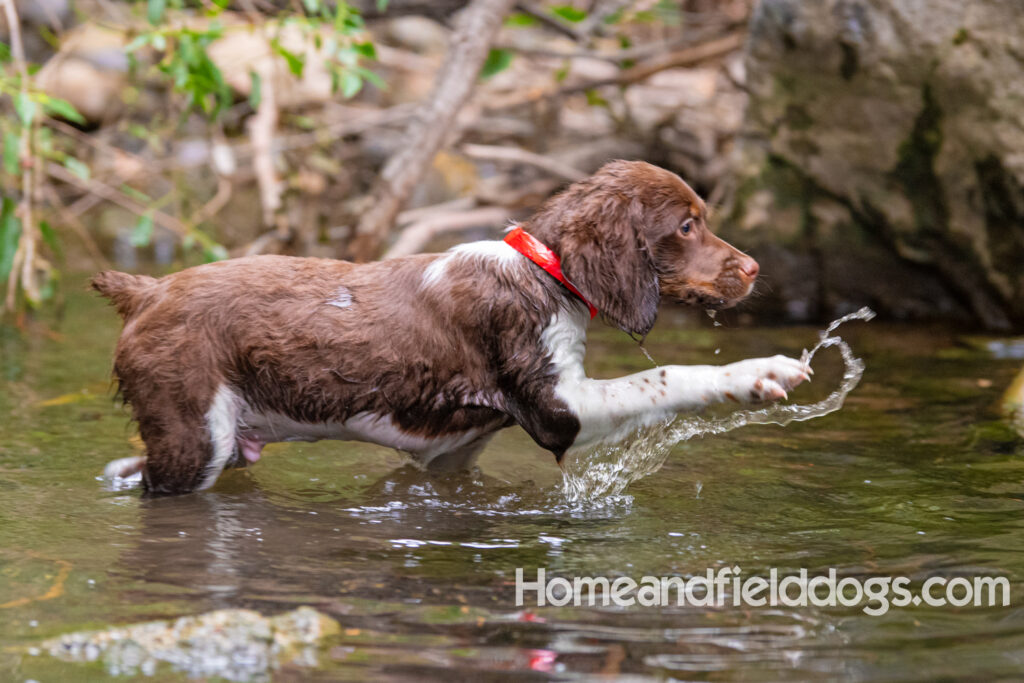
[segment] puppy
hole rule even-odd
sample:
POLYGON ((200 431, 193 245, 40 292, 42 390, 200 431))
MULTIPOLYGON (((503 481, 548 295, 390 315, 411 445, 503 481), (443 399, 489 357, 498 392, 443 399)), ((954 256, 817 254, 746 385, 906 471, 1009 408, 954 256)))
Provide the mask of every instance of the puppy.
POLYGON ((125 476, 141 469, 145 488, 152 493, 183 493, 212 486, 224 468, 257 461, 266 442, 331 439, 368 441, 404 451, 428 469, 441 471, 469 468, 495 431, 517 424, 559 461, 568 449, 615 438, 678 413, 722 401, 757 402, 781 399, 812 372, 798 360, 777 356, 718 366, 666 366, 611 380, 588 379, 583 368, 586 324, 598 311, 606 322, 632 334, 645 335, 653 326, 661 296, 712 309, 731 307, 752 291, 759 264, 708 231, 705 203, 677 175, 643 162, 616 161, 546 202, 533 217, 510 232, 505 240, 469 243, 442 254, 419 255, 360 265, 328 259, 258 256, 201 265, 159 279, 115 272, 98 273, 91 286, 110 299, 125 323, 115 354, 114 373, 146 445, 146 456, 111 462, 107 474, 125 476))

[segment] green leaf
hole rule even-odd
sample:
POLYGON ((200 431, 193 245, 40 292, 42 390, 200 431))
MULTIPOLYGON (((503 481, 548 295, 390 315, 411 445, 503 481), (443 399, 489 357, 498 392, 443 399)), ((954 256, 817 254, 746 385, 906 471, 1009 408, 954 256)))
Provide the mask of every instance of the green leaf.
POLYGON ((305 7, 308 13, 313 14, 318 12, 320 8, 320 4, 319 0, 303 0, 303 4, 305 7))
POLYGON ((157 33, 152 36, 152 44, 155 50, 163 52, 162 51, 166 50, 167 44, 166 38, 164 34, 160 33, 157 33))
POLYGON ((602 97, 600 93, 595 89, 589 89, 585 94, 588 105, 593 106, 608 107, 609 105, 606 99, 602 97))
POLYGON ((147 17, 150 24, 155 25, 159 24, 163 19, 166 9, 166 0, 148 0, 147 9, 147 17))
POLYGON ((151 243, 154 227, 154 220, 151 212, 147 212, 140 217, 132 233, 130 241, 132 245, 139 247, 147 246, 151 243))
POLYGON ((203 245, 203 253, 204 259, 208 262, 220 261, 227 259, 229 255, 227 250, 223 245, 218 244, 203 245))
POLYGON ((3 163, 3 167, 6 172, 12 175, 16 175, 20 173, 20 144, 21 140, 20 136, 11 131, 6 131, 4 135, 3 163))
POLYGON ((587 12, 578 8, 568 5, 559 5, 551 8, 551 12, 555 15, 569 22, 576 23, 583 21, 587 16, 587 12))
POLYGON ((372 42, 365 42, 363 43, 354 43, 352 47, 354 51, 366 58, 374 60, 377 58, 376 48, 372 42))
POLYGON ((0 208, 0 281, 6 281, 12 268, 22 228, 20 220, 15 215, 15 203, 10 199, 5 197, 0 208))
POLYGON ((59 255, 61 251, 60 245, 55 231, 47 221, 41 220, 38 226, 42 237, 45 242, 55 254, 59 255))
POLYGON ((146 204, 152 203, 153 199, 148 195, 126 184, 122 184, 120 187, 121 191, 130 197, 141 203, 146 204))
POLYGON ((154 38, 154 34, 143 33, 137 36, 125 46, 124 51, 129 54, 138 50, 151 42, 154 38))
POLYGON ((85 118, 78 112, 74 106, 65 100, 59 98, 47 96, 43 102, 44 110, 51 115, 55 115, 72 122, 80 124, 86 124, 85 118))
POLYGON ((489 78, 509 67, 515 54, 511 50, 505 49, 491 49, 481 70, 481 77, 485 79, 489 78))
POLYGON ((360 76, 363 80, 372 84, 380 90, 387 90, 387 85, 383 79, 377 74, 371 70, 360 66, 352 68, 352 71, 360 76))
POLYGON ((341 75, 341 90, 343 97, 350 98, 357 94, 361 89, 363 85, 362 79, 355 73, 345 70, 341 75))
POLYGON ((248 100, 249 104, 254 110, 258 109, 262 100, 262 83, 260 75, 254 71, 250 71, 251 88, 248 100))
POLYGON ((5 64, 10 62, 12 58, 10 48, 7 44, 0 42, 0 62, 5 64))
POLYGON ((286 49, 275 39, 272 43, 275 52, 284 58, 287 63, 289 69, 296 77, 301 78, 303 74, 305 62, 305 58, 286 49))
POLYGON ((89 180, 91 174, 89 166, 73 156, 67 156, 64 160, 63 165, 72 173, 83 180, 89 180))
POLYGON ((389 3, 389 0, 376 0, 376 7, 378 12, 385 12, 389 3))
POLYGON ((28 127, 33 123, 37 109, 37 104, 26 92, 19 92, 15 99, 15 110, 23 126, 28 127))
POLYGON ((536 18, 528 14, 516 12, 508 16, 505 21, 505 26, 512 27, 527 27, 534 26, 539 22, 536 18))

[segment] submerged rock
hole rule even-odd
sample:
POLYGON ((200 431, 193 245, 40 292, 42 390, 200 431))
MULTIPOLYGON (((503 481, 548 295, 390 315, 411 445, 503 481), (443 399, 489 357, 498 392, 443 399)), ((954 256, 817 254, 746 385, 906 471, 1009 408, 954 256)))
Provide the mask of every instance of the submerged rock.
POLYGON ((965 3, 954 0, 822 0, 762 0, 752 18, 747 61, 749 104, 740 144, 735 195, 727 228, 752 234, 734 238, 745 244, 761 244, 762 272, 785 271, 775 284, 779 308, 794 317, 826 317, 837 310, 869 303, 891 317, 969 319, 993 329, 1024 328, 1024 120, 1019 113, 1024 94, 1024 15, 1018 3, 992 0, 965 3))
POLYGON ((341 632, 336 621, 310 607, 301 607, 296 610, 268 618, 252 610, 228 609, 166 621, 154 621, 107 630, 66 634, 43 644, 42 649, 51 655, 64 661, 81 662, 102 661, 110 675, 153 674, 162 662, 192 677, 217 677, 235 681, 263 680, 270 671, 288 663, 304 666, 317 666, 317 644, 324 638, 341 632))

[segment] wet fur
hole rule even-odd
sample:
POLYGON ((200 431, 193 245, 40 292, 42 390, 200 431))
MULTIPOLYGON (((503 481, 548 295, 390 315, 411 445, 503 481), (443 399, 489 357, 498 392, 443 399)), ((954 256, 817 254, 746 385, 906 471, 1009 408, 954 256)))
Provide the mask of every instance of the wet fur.
MULTIPOLYGON (((420 255, 360 265, 328 259, 258 256, 202 265, 158 279, 113 272, 98 273, 91 285, 110 300, 126 322, 115 352, 114 372, 148 450, 142 477, 150 493, 180 493, 211 485, 219 472, 212 442, 226 438, 216 420, 236 416, 228 465, 244 462, 244 439, 310 438, 304 434, 267 435, 246 425, 246 415, 277 415, 305 425, 386 422, 381 428, 425 443, 465 435, 465 443, 430 458, 457 467, 470 462, 492 432, 516 423, 559 459, 581 431, 580 416, 558 392, 559 372, 541 335, 555 321, 585 321, 585 306, 565 288, 521 255, 504 253, 502 244, 479 243, 443 254, 420 255)), ((709 232, 703 202, 678 176, 642 162, 615 162, 547 202, 523 227, 559 254, 565 274, 615 327, 644 336, 653 326, 661 296, 717 307, 732 305, 748 293, 758 268, 753 261, 709 232), (686 220, 693 219, 690 234, 679 231, 686 220)))

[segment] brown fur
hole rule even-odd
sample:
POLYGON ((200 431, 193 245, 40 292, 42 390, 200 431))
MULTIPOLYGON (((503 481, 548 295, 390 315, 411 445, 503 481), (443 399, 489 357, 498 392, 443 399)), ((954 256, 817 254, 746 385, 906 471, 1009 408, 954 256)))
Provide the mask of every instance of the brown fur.
MULTIPOLYGON (((549 359, 540 345, 539 332, 559 309, 582 305, 571 293, 525 258, 510 265, 480 258, 449 261, 442 282, 423 287, 424 270, 440 255, 421 255, 362 265, 324 259, 266 256, 237 259, 192 268, 158 279, 108 272, 95 276, 91 285, 111 300, 126 322, 115 353, 114 370, 148 449, 143 481, 150 492, 178 493, 196 489, 212 452, 204 418, 219 385, 230 385, 254 410, 271 411, 302 423, 341 422, 360 413, 387 415, 405 433, 432 438, 474 429, 489 433, 517 422, 542 446, 560 457, 576 436, 580 424, 555 395, 549 359), (351 306, 331 305, 341 289, 351 298, 351 306)), ((709 233, 702 201, 678 176, 641 162, 615 162, 548 201, 524 227, 560 255, 566 275, 612 324, 630 333, 646 334, 653 324, 660 295, 716 307, 733 305, 746 291, 757 270, 755 262, 709 233), (693 217, 691 233, 683 236, 679 227, 693 217)))

